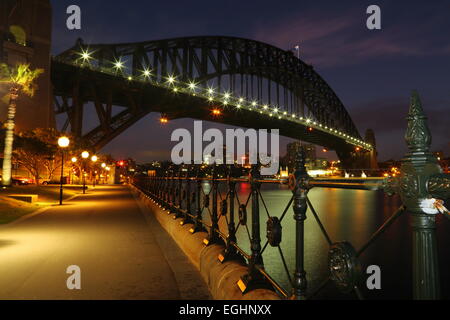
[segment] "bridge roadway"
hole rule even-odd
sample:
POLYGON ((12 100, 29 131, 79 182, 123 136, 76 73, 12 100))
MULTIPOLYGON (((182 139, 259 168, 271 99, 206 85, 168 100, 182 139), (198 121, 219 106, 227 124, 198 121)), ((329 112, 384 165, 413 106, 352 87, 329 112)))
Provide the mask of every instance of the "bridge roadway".
POLYGON ((62 206, 54 206, 41 213, 18 222, 0 227, 0 299, 210 299, 209 292, 199 273, 159 224, 134 198, 126 186, 102 186, 88 191, 87 195, 81 195, 62 206), (66 268, 71 265, 78 265, 81 269, 81 290, 68 290, 66 284, 67 279, 66 268))

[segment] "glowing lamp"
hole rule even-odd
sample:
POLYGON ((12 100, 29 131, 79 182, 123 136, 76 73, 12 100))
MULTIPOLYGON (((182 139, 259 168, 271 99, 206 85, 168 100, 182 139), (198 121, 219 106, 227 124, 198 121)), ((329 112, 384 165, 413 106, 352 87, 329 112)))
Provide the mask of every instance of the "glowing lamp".
POLYGON ((168 123, 168 119, 165 117, 161 117, 160 119, 160 123, 164 124, 168 123))
POLYGON ((117 61, 114 63, 114 67, 119 70, 123 68, 124 66, 123 62, 119 61, 117 61))
POLYGON ((70 141, 68 137, 64 136, 58 139, 58 143, 59 147, 64 148, 68 147, 70 143, 70 141))

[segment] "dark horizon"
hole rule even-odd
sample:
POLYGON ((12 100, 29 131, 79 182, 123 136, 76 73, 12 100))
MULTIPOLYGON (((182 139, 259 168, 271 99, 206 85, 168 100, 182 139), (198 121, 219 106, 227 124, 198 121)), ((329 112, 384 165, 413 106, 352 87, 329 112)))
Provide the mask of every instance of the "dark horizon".
MULTIPOLYGON (((65 1, 53 1, 53 55, 73 46, 79 36, 87 43, 120 43, 198 35, 222 35, 249 38, 268 43, 287 50, 300 43, 302 60, 313 65, 342 101, 363 137, 369 127, 375 131, 379 156, 377 160, 400 159, 406 152, 406 145, 403 138, 406 127, 406 119, 411 91, 416 88, 420 93, 433 137, 432 151, 443 151, 447 158, 450 154, 450 147, 448 126, 450 99, 448 88, 450 44, 446 36, 450 31, 450 23, 445 13, 450 10, 450 2, 436 1, 432 5, 377 1, 382 11, 382 30, 370 31, 365 27, 367 1, 336 4, 330 1, 308 4, 291 1, 272 2, 260 1, 257 6, 235 1, 213 4, 206 1, 179 4, 162 2, 149 4, 145 1, 133 1, 134 7, 128 3, 115 3, 107 8, 104 1, 65 1), (66 9, 69 4, 78 4, 82 11, 82 31, 70 31, 65 27, 66 9)), ((144 118, 113 141, 102 150, 118 158, 131 157, 140 162, 169 159, 171 146, 170 135, 174 128, 192 127, 193 119, 179 119, 161 127, 158 121, 159 115, 152 114, 144 118), (141 139, 155 136, 159 139, 141 139)), ((285 145, 293 139, 281 138, 281 155, 285 154, 285 145)), ((319 147, 318 156, 335 158, 334 153, 323 153, 319 147)), ((222 129, 231 127, 215 123, 209 125, 222 129)))

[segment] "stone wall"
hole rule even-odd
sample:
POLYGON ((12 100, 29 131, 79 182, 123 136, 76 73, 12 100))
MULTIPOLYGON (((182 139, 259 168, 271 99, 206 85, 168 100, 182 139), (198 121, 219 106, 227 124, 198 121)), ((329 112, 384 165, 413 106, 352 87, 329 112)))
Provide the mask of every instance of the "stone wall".
POLYGON ((207 236, 207 232, 200 232, 192 234, 188 231, 192 228, 192 224, 180 225, 180 220, 175 220, 174 215, 163 210, 148 197, 136 188, 132 187, 133 191, 136 195, 150 210, 161 225, 169 234, 188 257, 191 261, 199 270, 203 278, 207 284, 214 299, 219 300, 277 300, 281 298, 274 292, 266 289, 257 289, 243 295, 237 285, 238 279, 247 273, 247 266, 233 261, 222 263, 218 262, 218 255, 223 251, 224 247, 220 245, 214 245, 204 246, 203 241, 207 236))

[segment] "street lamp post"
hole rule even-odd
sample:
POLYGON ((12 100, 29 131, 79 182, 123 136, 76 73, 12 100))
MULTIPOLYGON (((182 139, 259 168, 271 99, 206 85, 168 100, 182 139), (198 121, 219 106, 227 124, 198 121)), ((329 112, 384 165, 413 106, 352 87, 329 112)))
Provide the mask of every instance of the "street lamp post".
POLYGON ((109 173, 111 169, 109 166, 107 166, 105 167, 106 173, 106 181, 110 180, 109 179, 109 173))
POLYGON ((81 155, 84 160, 83 163, 83 194, 87 193, 86 192, 86 164, 85 160, 89 157, 89 152, 85 151, 81 153, 81 155))
POLYGON ((60 191, 59 204, 62 205, 63 199, 63 185, 64 165, 64 149, 68 147, 70 143, 70 139, 64 136, 58 139, 58 144, 61 149, 61 167, 60 186, 60 191))
MULTIPOLYGON (((74 164, 79 160, 75 157, 72 157, 71 162, 72 160, 72 166, 71 171, 72 173, 73 169, 74 164)), ((74 176, 74 174, 71 174, 72 179, 71 177, 70 182, 71 183, 73 184, 74 176)), ((78 181, 79 183, 79 180, 78 181)))
POLYGON ((96 180, 96 171, 95 164, 98 160, 98 157, 95 155, 94 154, 91 158, 92 162, 94 163, 93 172, 93 188, 95 188, 96 180))
POLYGON ((102 163, 101 166, 103 170, 102 175, 103 179, 101 180, 103 180, 103 184, 105 184, 105 172, 103 171, 107 170, 105 168, 107 167, 106 163, 102 163))

